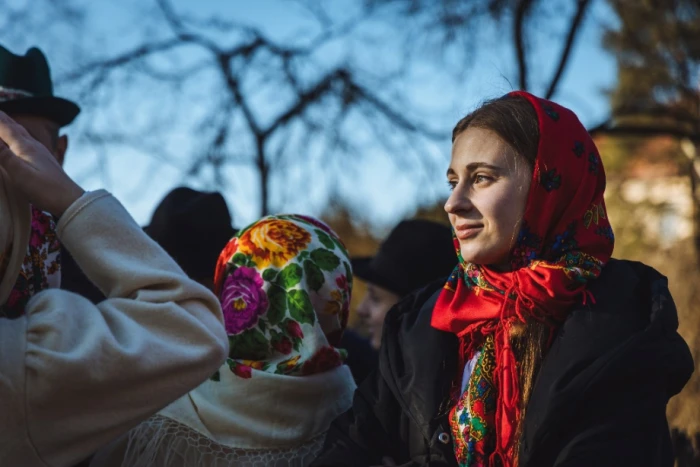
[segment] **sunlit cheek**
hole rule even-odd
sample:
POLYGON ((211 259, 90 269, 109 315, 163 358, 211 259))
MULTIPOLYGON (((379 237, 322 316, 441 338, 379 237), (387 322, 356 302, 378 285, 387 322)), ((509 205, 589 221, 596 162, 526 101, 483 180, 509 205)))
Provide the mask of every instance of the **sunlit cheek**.
POLYGON ((453 228, 455 227, 456 219, 457 219, 455 215, 451 214, 448 214, 448 219, 450 223, 453 228))

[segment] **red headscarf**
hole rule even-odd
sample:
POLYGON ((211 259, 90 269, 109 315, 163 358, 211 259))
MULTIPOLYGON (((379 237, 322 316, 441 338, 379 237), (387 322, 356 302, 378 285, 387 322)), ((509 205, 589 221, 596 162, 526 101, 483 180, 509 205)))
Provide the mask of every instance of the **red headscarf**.
POLYGON ((483 265, 465 263, 459 253, 459 243, 455 240, 460 264, 448 281, 435 306, 432 318, 432 327, 457 334, 462 342, 462 362, 469 358, 486 335, 494 334, 496 364, 492 378, 497 391, 495 423, 495 455, 508 467, 514 465, 517 423, 520 418, 521 399, 518 382, 517 365, 509 339, 512 325, 530 318, 560 323, 572 306, 586 299, 588 281, 597 277, 613 252, 614 238, 607 216, 603 197, 606 183, 601 159, 591 137, 573 112, 552 102, 518 91, 509 95, 523 97, 531 103, 537 113, 540 137, 534 171, 521 230, 511 254, 512 272, 496 272, 483 265))

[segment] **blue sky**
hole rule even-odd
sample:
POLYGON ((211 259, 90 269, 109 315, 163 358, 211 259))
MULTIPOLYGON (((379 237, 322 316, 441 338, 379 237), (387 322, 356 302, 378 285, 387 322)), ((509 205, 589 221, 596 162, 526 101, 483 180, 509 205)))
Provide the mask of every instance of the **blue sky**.
MULTIPOLYGON (((183 183, 202 189, 212 188, 202 179, 187 179, 183 171, 187 161, 186 153, 179 159, 165 163, 132 148, 95 148, 77 138, 89 119, 105 119, 104 125, 126 127, 148 113, 130 113, 129 99, 137 99, 149 109, 170 108, 158 93, 130 94, 119 98, 112 114, 91 113, 83 115, 65 131, 75 140, 67 157, 66 171, 87 189, 108 188, 121 200, 140 224, 147 223, 156 204, 168 190, 183 183), (102 171, 94 170, 99 160, 104 161, 102 171)), ((366 138, 369 156, 353 176, 309 183, 304 177, 312 177, 305 169, 292 167, 273 181, 279 188, 292 179, 306 186, 304 197, 273 195, 281 209, 319 215, 324 208, 329 190, 351 191, 360 186, 348 201, 368 221, 383 230, 411 213, 419 203, 429 204, 447 195, 443 172, 422 185, 400 175, 401 166, 384 154, 376 142, 376 158, 371 135, 358 133, 358 138, 366 138)), ((479 52, 472 57, 467 73, 457 77, 451 67, 424 54, 412 62, 408 76, 400 85, 406 99, 429 116, 428 122, 446 134, 457 120, 485 99, 497 96, 516 88, 515 62, 507 32, 487 29, 479 40, 479 52)), ((74 0, 86 9, 86 31, 80 35, 52 23, 43 34, 19 34, 3 44, 15 52, 22 52, 31 45, 38 45, 47 53, 56 77, 64 73, 83 57, 75 56, 75 49, 87 50, 86 40, 97 50, 112 54, 125 50, 139 41, 132 24, 144 15, 149 15, 148 2, 135 2, 132 7, 103 0, 74 0)), ((601 46, 602 24, 613 24, 614 16, 603 0, 594 0, 554 100, 575 110, 585 125, 592 126, 607 118, 609 109, 604 90, 614 86, 616 75, 615 61, 601 46)), ((257 27, 274 39, 283 43, 293 37, 313 32, 314 24, 302 10, 289 1, 260 0, 255 2, 202 0, 195 3, 182 0, 173 2, 177 10, 205 17, 214 14, 257 27)), ((239 165, 225 170, 231 181, 224 193, 231 206, 236 225, 244 225, 256 218, 258 209, 254 169, 239 165)), ((318 53, 318 60, 332 62, 340 56, 375 66, 391 67, 396 60, 390 40, 377 47, 350 46, 342 41, 330 44, 318 53)), ((541 93, 553 70, 560 46, 544 33, 537 36, 531 45, 532 91, 541 93)), ((197 133, 176 127, 162 132, 162 145, 172 148, 190 148, 197 145, 197 133)), ((448 166, 450 142, 447 138, 428 149, 439 165, 448 166)), ((351 15, 357 0, 337 0, 330 12, 339 19, 351 15)), ((270 96, 263 94, 256 99, 263 119, 270 96)), ((57 94, 76 99, 74 88, 58 87, 57 94)), ((372 36, 376 31, 369 24, 359 34, 372 36)), ((187 104, 193 118, 199 113, 195 105, 187 104)), ((24 4, 29 0, 10 0, 10 4, 24 4)), ((456 69, 461 55, 451 57, 456 69)), ((557 29, 564 27, 563 23, 550 25, 557 29)), ((189 57, 185 51, 181 58, 185 63, 189 57)), ((155 25, 153 34, 160 34, 155 25)))

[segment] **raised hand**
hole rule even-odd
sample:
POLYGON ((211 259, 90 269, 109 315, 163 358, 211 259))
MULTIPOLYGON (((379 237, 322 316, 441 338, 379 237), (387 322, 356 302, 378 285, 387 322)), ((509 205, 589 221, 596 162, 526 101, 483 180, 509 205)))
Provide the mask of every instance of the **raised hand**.
POLYGON ((79 186, 65 173, 60 165, 47 148, 37 141, 20 125, 0 110, 0 167, 6 171, 16 190, 20 192, 35 206, 56 216, 60 216, 68 207, 84 193, 83 189, 79 186))

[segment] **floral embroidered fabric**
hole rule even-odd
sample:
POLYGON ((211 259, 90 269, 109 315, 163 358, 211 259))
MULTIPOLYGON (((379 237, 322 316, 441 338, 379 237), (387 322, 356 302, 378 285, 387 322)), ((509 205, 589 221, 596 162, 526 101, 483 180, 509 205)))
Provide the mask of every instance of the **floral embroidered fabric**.
POLYGON ((489 467, 489 455, 494 451, 495 438, 489 435, 494 428, 496 409, 496 390, 493 380, 493 373, 495 366, 495 356, 493 335, 485 339, 484 345, 478 354, 476 364, 465 388, 451 412, 449 417, 451 429, 453 435, 455 456, 460 467, 489 467))
MULTIPOLYGON (((222 305, 226 329, 229 336, 230 352, 227 367, 240 378, 252 378, 254 370, 287 375, 306 375, 325 372, 342 364, 345 352, 335 348, 347 323, 352 283, 352 275, 348 253, 339 238, 328 226, 313 218, 297 215, 281 215, 267 217, 240 231, 227 245, 221 254, 216 269, 215 286, 222 305)), ((220 378, 218 372, 213 378, 220 378)))
POLYGON ((61 246, 56 233, 56 223, 53 216, 32 206, 31 211, 32 215, 30 236, 26 255, 14 287, 6 302, 0 309, 0 316, 10 318, 17 318, 25 313, 25 308, 30 298, 41 291, 50 288, 60 288, 60 254, 61 246))

